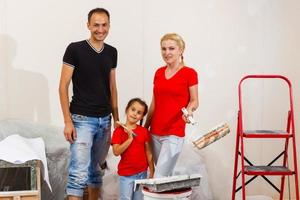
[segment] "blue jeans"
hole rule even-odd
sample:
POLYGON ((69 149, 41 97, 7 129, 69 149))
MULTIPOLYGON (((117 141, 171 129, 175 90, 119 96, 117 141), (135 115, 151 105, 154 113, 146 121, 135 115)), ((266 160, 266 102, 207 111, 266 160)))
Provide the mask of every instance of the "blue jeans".
POLYGON ((144 179, 148 178, 147 177, 147 171, 146 171, 130 176, 119 176, 119 180, 120 184, 119 183, 120 191, 120 196, 119 200, 143 200, 143 195, 141 191, 142 190, 134 191, 133 192, 134 186, 134 184, 135 180, 144 179))
POLYGON ((87 186, 96 188, 100 188, 102 184, 102 178, 104 174, 104 170, 101 171, 100 164, 104 163, 110 146, 111 134, 111 115, 104 117, 100 118, 83 116, 81 115, 73 114, 72 118, 77 135, 77 138, 72 145, 71 143, 70 149, 71 155, 70 154, 69 173, 66 191, 67 195, 82 197, 84 188, 87 186))
POLYGON ((182 150, 184 142, 184 137, 179 137, 174 135, 162 136, 152 135, 152 141, 153 155, 156 166, 155 165, 155 170, 154 177, 156 178, 168 176, 171 176, 179 156, 182 150))

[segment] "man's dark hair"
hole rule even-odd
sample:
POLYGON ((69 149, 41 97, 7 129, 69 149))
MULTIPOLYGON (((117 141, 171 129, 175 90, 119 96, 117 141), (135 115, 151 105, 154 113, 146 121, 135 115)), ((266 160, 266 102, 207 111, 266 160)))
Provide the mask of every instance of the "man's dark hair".
POLYGON ((103 8, 95 8, 91 10, 88 14, 88 22, 90 22, 90 20, 93 14, 96 13, 103 13, 107 15, 109 20, 110 20, 110 15, 108 11, 109 10, 107 10, 103 8))

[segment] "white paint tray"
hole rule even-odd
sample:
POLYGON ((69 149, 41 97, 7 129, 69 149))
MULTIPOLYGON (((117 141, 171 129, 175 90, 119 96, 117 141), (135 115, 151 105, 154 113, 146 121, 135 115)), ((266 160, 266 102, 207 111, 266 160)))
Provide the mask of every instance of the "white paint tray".
POLYGON ((135 183, 135 190, 139 190, 140 186, 144 186, 148 188, 150 192, 162 192, 180 189, 184 188, 188 188, 201 185, 200 184, 200 180, 203 176, 199 174, 194 174, 190 175, 181 175, 166 177, 161 178, 145 179, 136 180, 135 183))

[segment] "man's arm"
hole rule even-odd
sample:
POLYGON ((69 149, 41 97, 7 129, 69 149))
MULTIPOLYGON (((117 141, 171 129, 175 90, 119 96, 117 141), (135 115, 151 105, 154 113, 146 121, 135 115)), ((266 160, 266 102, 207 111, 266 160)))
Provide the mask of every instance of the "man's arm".
POLYGON ((76 133, 71 117, 71 115, 69 107, 69 98, 68 91, 71 79, 73 74, 74 68, 65 64, 63 64, 61 74, 59 88, 59 92, 61 108, 63 113, 64 121, 65 125, 64 130, 65 139, 71 143, 73 143, 77 136, 76 133))
POLYGON ((117 88, 116 83, 116 70, 114 69, 112 69, 110 73, 110 86, 111 98, 112 112, 114 123, 114 127, 115 129, 117 125, 116 121, 119 121, 118 106, 117 88))

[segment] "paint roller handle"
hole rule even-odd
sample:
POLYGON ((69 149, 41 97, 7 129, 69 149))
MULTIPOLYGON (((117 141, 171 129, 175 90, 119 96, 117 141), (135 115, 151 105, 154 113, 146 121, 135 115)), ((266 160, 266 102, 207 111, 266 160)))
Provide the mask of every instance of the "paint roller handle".
POLYGON ((190 116, 186 108, 184 107, 181 109, 184 115, 189 121, 193 126, 196 122, 191 114, 190 116))
MULTIPOLYGON (((122 127, 127 131, 130 132, 130 131, 126 126, 125 124, 120 122, 121 121, 116 121, 116 123, 120 125, 122 127)), ((138 135, 132 131, 131 130, 131 135, 132 133, 133 137, 136 137, 138 135)))

